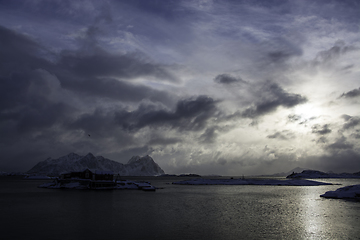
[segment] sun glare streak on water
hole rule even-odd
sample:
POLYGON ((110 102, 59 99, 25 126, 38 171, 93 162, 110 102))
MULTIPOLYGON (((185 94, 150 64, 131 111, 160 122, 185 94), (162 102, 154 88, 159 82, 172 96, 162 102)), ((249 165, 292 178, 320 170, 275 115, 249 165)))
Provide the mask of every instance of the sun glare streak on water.
POLYGON ((304 192, 303 196, 301 199, 301 204, 305 210, 303 214, 302 215, 302 222, 304 226, 305 230, 305 233, 304 238, 307 239, 321 239, 322 234, 324 231, 323 226, 324 228, 323 218, 322 214, 324 214, 319 206, 319 205, 321 201, 316 197, 314 200, 313 196, 317 196, 318 190, 319 189, 313 188, 309 188, 303 187, 302 189, 304 192))

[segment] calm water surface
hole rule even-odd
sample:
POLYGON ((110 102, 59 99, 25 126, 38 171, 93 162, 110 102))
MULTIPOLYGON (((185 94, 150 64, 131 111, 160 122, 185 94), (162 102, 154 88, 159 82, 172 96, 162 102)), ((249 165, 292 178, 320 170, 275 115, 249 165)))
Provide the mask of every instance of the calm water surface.
MULTIPOLYGON (((92 191, 84 190, 61 190, 36 188, 45 181, 25 180, 15 177, 1 177, 0 182, 0 231, 1 239, 360 239, 360 202, 320 198, 319 195, 343 186, 312 186, 308 187, 282 186, 188 186, 168 184, 174 181, 183 180, 178 178, 149 178, 153 185, 163 188, 153 192, 134 190, 92 191)), ((343 184, 344 185, 360 184, 360 180, 324 179, 323 181, 343 184)))

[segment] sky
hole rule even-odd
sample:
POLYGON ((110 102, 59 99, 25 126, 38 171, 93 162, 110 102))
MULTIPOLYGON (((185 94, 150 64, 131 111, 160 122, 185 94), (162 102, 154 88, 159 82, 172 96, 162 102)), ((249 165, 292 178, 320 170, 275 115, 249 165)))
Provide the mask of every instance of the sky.
POLYGON ((338 172, 360 172, 360 2, 356 0, 311 0, 297 1, 275 0, 213 0, 121 0, 117 1, 63 0, 51 0, 12 1, 0 0, 0 171, 27 171, 37 163, 49 157, 58 158, 73 152, 83 156, 89 153, 123 163, 135 155, 150 155, 167 174, 187 173, 231 175, 270 174, 289 171, 296 167, 338 172))

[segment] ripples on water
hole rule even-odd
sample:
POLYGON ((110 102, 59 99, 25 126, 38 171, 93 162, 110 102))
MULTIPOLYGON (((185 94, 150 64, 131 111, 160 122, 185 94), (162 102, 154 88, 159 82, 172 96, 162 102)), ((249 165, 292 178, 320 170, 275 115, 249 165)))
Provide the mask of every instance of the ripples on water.
MULTIPOLYGON (((44 181, 26 181, 15 178, 0 178, 0 219, 2 239, 191 239, 359 239, 360 202, 320 198, 319 195, 327 191, 336 189, 342 186, 310 186, 306 187, 288 186, 186 186, 167 184, 180 179, 176 178, 153 178, 149 180, 157 187, 164 187, 154 192, 146 192, 135 190, 95 191, 43 189, 35 187, 44 181)), ((328 179, 325 182, 341 183, 345 185, 359 184, 360 180, 328 179)))

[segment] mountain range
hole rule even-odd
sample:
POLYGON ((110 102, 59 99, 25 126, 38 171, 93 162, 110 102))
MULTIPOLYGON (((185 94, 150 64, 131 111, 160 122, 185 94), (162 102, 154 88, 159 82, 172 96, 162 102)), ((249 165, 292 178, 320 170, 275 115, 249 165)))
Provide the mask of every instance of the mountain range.
POLYGON ((127 164, 123 164, 100 156, 94 156, 91 152, 84 156, 81 156, 75 153, 71 153, 67 155, 56 159, 49 158, 36 164, 36 165, 27 172, 27 174, 38 175, 58 176, 62 173, 67 172, 75 172, 82 171, 86 169, 95 170, 108 171, 112 171, 116 174, 120 174, 120 176, 153 176, 165 174, 165 173, 157 163, 148 155, 143 157, 138 156, 134 156, 129 160, 127 164))
POLYGON ((285 177, 293 173, 299 173, 305 170, 309 170, 306 168, 297 167, 287 172, 284 172, 278 173, 267 175, 256 175, 259 177, 285 177))

